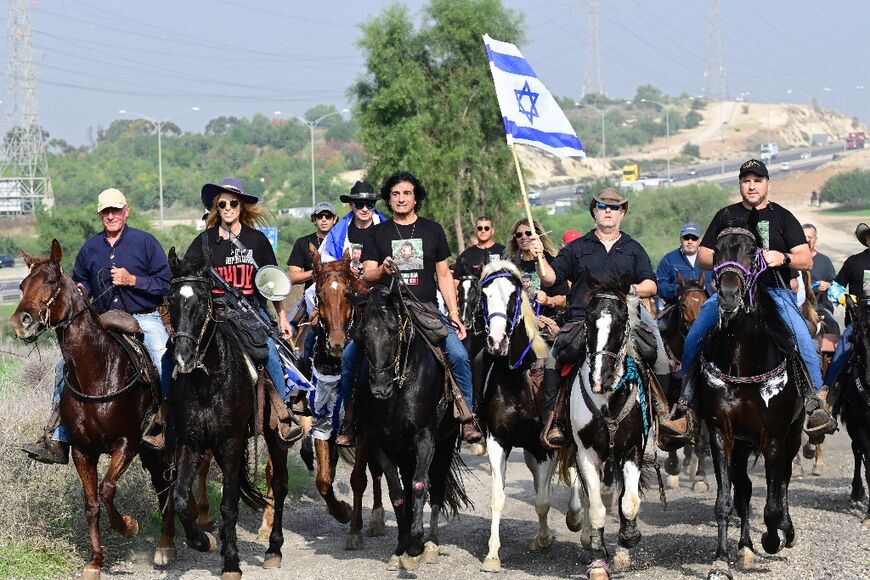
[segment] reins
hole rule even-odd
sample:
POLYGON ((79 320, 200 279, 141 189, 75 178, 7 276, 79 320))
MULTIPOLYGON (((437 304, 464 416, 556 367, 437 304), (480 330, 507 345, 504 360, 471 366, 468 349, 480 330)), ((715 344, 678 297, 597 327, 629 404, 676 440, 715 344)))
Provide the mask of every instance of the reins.
MULTIPOLYGON (((768 269, 768 265, 763 255, 764 249, 760 247, 756 247, 754 262, 751 269, 736 261, 726 261, 713 266, 713 272, 717 282, 723 272, 733 272, 737 275, 744 287, 743 295, 748 295, 749 299, 749 307, 747 311, 754 308, 754 294, 753 290, 761 274, 768 269)), ((750 230, 740 227, 729 227, 722 230, 717 237, 717 241, 722 238, 728 235, 740 235, 748 237, 755 241, 755 236, 750 230)))
MULTIPOLYGON (((518 323, 522 320, 521 295, 521 287, 515 284, 515 288, 514 292, 516 296, 514 304, 514 313, 512 318, 509 318, 506 313, 499 312, 487 313, 486 301, 481 299, 480 303, 483 315, 484 325, 484 329, 487 334, 489 333, 489 325, 491 320, 498 317, 504 318, 508 323, 508 329, 506 335, 508 342, 512 339, 514 331, 519 325, 518 323)), ((483 288, 494 280, 501 278, 506 278, 516 281, 515 277, 511 272, 503 271, 491 275, 481 281, 479 287, 482 296, 483 294, 483 288)), ((509 364, 509 369, 514 370, 519 368, 532 348, 534 337, 529 337, 528 343, 516 361, 509 364)))
POLYGON ((174 341, 179 338, 185 338, 194 342, 195 354, 195 367, 207 371, 202 362, 206 352, 213 339, 216 332, 217 319, 213 316, 214 312, 213 300, 211 294, 211 284, 209 279, 201 276, 182 276, 171 279, 170 287, 183 283, 195 282, 196 283, 205 283, 208 287, 207 295, 208 295, 206 319, 200 330, 199 335, 195 336, 190 333, 176 330, 171 339, 174 341), (202 346, 202 340, 210 327, 212 331, 203 348, 202 346))

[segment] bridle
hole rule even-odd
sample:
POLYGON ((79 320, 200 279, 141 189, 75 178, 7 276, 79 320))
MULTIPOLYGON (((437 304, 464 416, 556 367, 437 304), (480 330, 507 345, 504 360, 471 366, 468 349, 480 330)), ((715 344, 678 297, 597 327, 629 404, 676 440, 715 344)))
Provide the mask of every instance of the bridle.
MULTIPOLYGON (((621 367, 625 360, 627 354, 630 330, 628 322, 626 322, 622 339, 620 342, 620 347, 619 351, 615 353, 606 349, 602 349, 594 352, 590 352, 589 347, 589 340, 586 341, 587 353, 587 360, 592 361, 595 356, 602 355, 615 359, 617 367, 621 367)), ((623 299, 618 295, 610 293, 598 293, 593 295, 593 298, 613 300, 622 303, 623 299)))
MULTIPOLYGON (((478 277, 471 275, 463 275, 459 281, 459 288, 462 288, 462 283, 467 281, 471 284, 472 288, 476 285, 478 294, 477 299, 480 304, 480 295, 481 287, 478 277)), ((472 308, 468 294, 466 294, 462 304, 460 315, 460 319, 465 323, 469 312, 469 308, 472 308)), ((471 319, 471 324, 474 325, 476 317, 471 319)))
MULTIPOLYGON (((743 306, 743 296, 749 294, 749 306, 747 311, 754 307, 754 294, 753 290, 759 276, 769 267, 763 255, 764 249, 760 247, 756 247, 752 265, 749 269, 738 261, 726 261, 713 266, 713 272, 718 284, 719 279, 723 273, 730 272, 735 273, 744 289, 740 299, 743 306)), ((755 241, 757 237, 749 230, 742 227, 729 227, 722 230, 718 235, 717 240, 729 235, 738 235, 748 237, 755 241)))
MULTIPOLYGON (((321 302, 320 293, 322 286, 320 282, 321 277, 338 276, 344 278, 347 286, 352 288, 352 281, 347 280, 348 277, 346 272, 338 270, 323 271, 318 273, 317 278, 315 282, 317 290, 315 293, 315 305, 317 306, 321 302)), ((345 327, 345 336, 350 336, 354 326, 355 314, 355 309, 351 301, 351 312, 345 327)), ((318 316, 318 328, 325 333, 328 331, 323 316, 318 316)), ((345 292, 347 295, 348 289, 345 292)))
POLYGON ((512 273, 504 271, 493 274, 481 281, 479 286, 480 290, 480 304, 483 315, 485 333, 489 333, 491 320, 495 318, 504 318, 508 324, 506 335, 509 340, 521 317, 521 303, 520 286, 516 286, 516 278, 512 273), (488 284, 499 278, 508 278, 515 282, 515 289, 514 294, 516 295, 514 313, 512 318, 508 317, 507 312, 497 312, 487 313, 487 304, 483 290, 488 284))
POLYGON ((218 323, 214 316, 214 307, 211 292, 211 283, 210 279, 202 276, 191 276, 174 277, 170 283, 170 288, 186 283, 191 283, 204 284, 208 286, 207 297, 207 307, 205 321, 202 326, 198 335, 194 335, 190 333, 176 330, 172 335, 171 340, 175 341, 182 338, 194 341, 195 363, 194 368, 206 370, 202 362, 209 345, 214 336, 216 329, 216 325, 210 323, 218 323), (203 347, 203 339, 210 328, 212 331, 203 347))
POLYGON ((55 283, 57 287, 49 298, 40 308, 36 314, 36 321, 39 326, 37 333, 28 339, 27 342, 34 342, 43 334, 53 326, 57 329, 62 330, 68 326, 79 315, 88 310, 87 304, 76 313, 58 321, 52 326, 50 309, 59 297, 63 290, 64 272, 62 267, 58 264, 58 276, 55 283))
MULTIPOLYGON (((382 367, 377 367, 371 357, 371 355, 368 348, 363 349, 369 366, 369 370, 371 374, 384 374, 392 368, 394 372, 390 382, 396 382, 398 388, 402 388, 408 376, 407 365, 410 356, 411 338, 413 331, 413 326, 410 322, 410 314, 404 311, 406 307, 403 304, 401 308, 397 308, 397 313, 401 321, 399 331, 395 341, 397 345, 395 357, 389 362, 382 367), (403 342, 405 344, 404 357, 402 347, 403 342)), ((393 292, 391 280, 390 292, 393 292)))

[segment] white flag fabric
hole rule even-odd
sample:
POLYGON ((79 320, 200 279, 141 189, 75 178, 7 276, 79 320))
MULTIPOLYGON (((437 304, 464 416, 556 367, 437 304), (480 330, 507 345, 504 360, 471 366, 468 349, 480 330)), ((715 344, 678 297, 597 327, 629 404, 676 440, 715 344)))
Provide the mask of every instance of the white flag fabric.
POLYGON ((484 34, 485 44, 506 134, 508 144, 521 143, 540 148, 560 157, 585 156, 582 144, 570 123, 552 95, 543 84, 520 51, 515 45, 496 40, 484 34))

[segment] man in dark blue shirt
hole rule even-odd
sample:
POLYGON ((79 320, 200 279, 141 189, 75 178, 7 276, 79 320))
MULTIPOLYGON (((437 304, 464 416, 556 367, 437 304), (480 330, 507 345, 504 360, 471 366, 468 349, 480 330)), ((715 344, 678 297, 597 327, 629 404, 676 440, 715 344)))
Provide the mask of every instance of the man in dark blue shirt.
MULTIPOLYGON (((86 297, 91 299, 95 309, 102 313, 114 309, 126 311, 136 318, 144 335, 145 346, 161 376, 164 398, 169 380, 164 380, 161 361, 166 348, 168 336, 157 307, 162 304, 164 295, 168 293, 171 274, 166 255, 158 241, 149 233, 125 225, 130 211, 124 193, 111 187, 100 194, 98 200, 98 210, 104 230, 84 243, 76 259, 72 277, 86 297)), ((32 459, 45 463, 68 463, 69 445, 65 428, 59 422, 57 407, 62 390, 65 365, 63 358, 56 365, 55 390, 52 402, 52 413, 44 435, 35 444, 25 445, 23 449, 32 459)), ((162 432, 153 435, 148 428, 145 441, 159 448, 163 443, 162 432)), ((158 427, 162 424, 163 405, 154 421, 158 427)))
MULTIPOLYGON (((697 260, 701 234, 700 226, 694 223, 687 223, 682 226, 680 233, 680 247, 666 254, 660 262, 656 271, 656 280, 659 297, 668 305, 676 304, 679 292, 678 274, 682 274, 684 281, 698 280, 704 272, 697 260)), ((713 290, 711 285, 712 279, 708 272, 704 276, 708 293, 712 294, 713 290)))

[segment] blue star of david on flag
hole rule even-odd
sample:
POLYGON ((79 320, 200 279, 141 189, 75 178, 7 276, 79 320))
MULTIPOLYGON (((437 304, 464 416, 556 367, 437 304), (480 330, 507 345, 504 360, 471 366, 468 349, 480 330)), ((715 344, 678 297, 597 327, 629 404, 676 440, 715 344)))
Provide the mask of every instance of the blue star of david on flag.
POLYGON ((527 80, 521 90, 514 89, 517 100, 519 112, 527 117, 530 124, 534 123, 533 119, 540 116, 537 111, 536 104, 539 94, 532 91, 527 80), (524 97, 528 97, 530 106, 527 110, 524 106, 523 101, 524 97))

